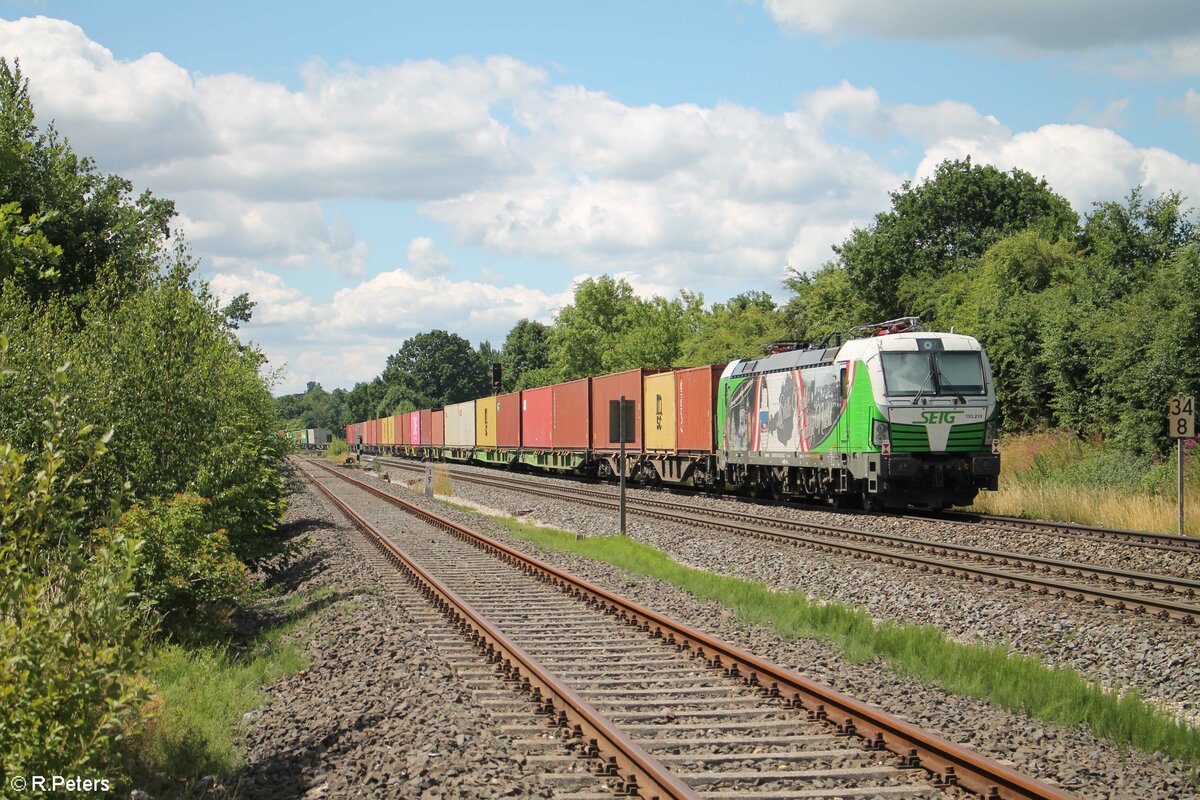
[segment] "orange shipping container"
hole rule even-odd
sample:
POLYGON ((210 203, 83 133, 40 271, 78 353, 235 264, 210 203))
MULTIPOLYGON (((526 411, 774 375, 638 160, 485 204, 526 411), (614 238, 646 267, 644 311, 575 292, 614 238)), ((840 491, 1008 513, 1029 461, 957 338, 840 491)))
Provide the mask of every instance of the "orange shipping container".
POLYGON ((445 415, 444 410, 439 409, 432 412, 431 439, 432 445, 440 447, 445 445, 445 415))
POLYGON ((715 449, 715 422, 719 384, 724 365, 709 365, 675 371, 676 386, 675 423, 677 431, 676 443, 679 451, 711 453, 715 449))
POLYGON ((500 448, 517 448, 521 446, 521 405, 519 392, 509 393, 496 398, 496 446, 500 448))
POLYGON ((642 450, 643 386, 643 377, 658 371, 639 368, 592 379, 591 441, 593 450, 613 452, 620 449, 620 442, 610 437, 610 401, 616 401, 622 397, 634 403, 633 440, 625 445, 628 451, 638 452, 642 450))

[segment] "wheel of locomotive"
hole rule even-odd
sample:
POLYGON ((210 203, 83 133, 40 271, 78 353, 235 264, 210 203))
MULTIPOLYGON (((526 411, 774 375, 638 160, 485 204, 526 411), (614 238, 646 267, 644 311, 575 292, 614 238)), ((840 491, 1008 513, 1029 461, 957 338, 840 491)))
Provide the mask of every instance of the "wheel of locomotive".
POLYGON ((863 489, 861 495, 861 505, 864 510, 875 512, 880 512, 884 511, 886 507, 882 499, 875 495, 870 493, 867 489, 863 489))
POLYGON ((775 501, 782 501, 785 496, 783 481, 777 477, 772 475, 768 480, 769 485, 768 489, 771 499, 775 501))

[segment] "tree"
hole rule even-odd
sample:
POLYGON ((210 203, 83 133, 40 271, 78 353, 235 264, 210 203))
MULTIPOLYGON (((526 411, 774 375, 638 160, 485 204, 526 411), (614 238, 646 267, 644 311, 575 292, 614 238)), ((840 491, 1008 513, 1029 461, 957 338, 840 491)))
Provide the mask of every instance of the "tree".
POLYGON ((35 299, 57 293, 73 297, 100 281, 110 284, 118 297, 147 286, 163 265, 164 247, 175 212, 173 202, 153 197, 148 191, 133 199, 130 181, 99 172, 91 159, 78 157, 52 127, 40 133, 35 124, 28 80, 22 74, 19 62, 10 63, 0 56, 0 209, 0 233, 6 241, 0 245, 0 280, 12 278, 35 299))
POLYGON ((781 315, 770 295, 760 291, 752 291, 735 296, 725 303, 714 304, 709 312, 700 317, 696 330, 683 342, 678 365, 691 366, 714 363, 725 363, 736 358, 749 357, 761 354, 763 345, 771 341, 784 338, 781 315))
POLYGON ((501 357, 503 386, 504 390, 509 391, 525 387, 522 382, 525 375, 534 370, 542 370, 550 366, 550 328, 544 324, 526 319, 521 319, 510 330, 505 340, 501 357))
POLYGON ((626 331, 636 320, 641 304, 628 281, 604 275, 599 278, 589 278, 576 286, 573 303, 562 308, 556 318, 550 341, 551 363, 563 381, 607 373, 612 362, 612 354, 626 331))
MULTIPOLYGON (((486 395, 490 388, 490 371, 483 370, 478 354, 466 339, 443 330, 418 334, 405 341, 398 352, 388 357, 386 365, 380 377, 381 387, 399 386, 401 390, 393 397, 397 400, 408 400, 417 408, 426 408, 464 401, 486 395)), ((382 400, 388 391, 384 387, 378 399, 382 400)))
POLYGON ((877 214, 871 227, 855 229, 848 240, 835 248, 837 266, 846 270, 850 282, 871 318, 885 319, 916 313, 931 316, 931 302, 938 294, 929 288, 950 270, 970 270, 987 249, 1002 238, 1034 226, 1051 241, 1074 235, 1079 218, 1064 198, 1053 192, 1045 181, 1017 168, 1007 173, 989 165, 974 165, 969 158, 959 161, 944 161, 933 177, 915 186, 910 181, 891 194, 892 210, 877 214))

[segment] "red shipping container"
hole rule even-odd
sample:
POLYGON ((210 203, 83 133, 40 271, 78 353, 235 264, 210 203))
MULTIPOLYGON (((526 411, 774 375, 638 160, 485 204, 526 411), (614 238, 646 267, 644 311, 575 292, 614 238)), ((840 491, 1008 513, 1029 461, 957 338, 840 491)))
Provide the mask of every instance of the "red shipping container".
POLYGON ((431 444, 434 446, 444 446, 445 442, 444 417, 444 411, 440 409, 432 411, 431 428, 431 444))
POLYGON ((552 405, 553 387, 546 386, 522 391, 520 395, 521 405, 521 440, 523 449, 545 450, 553 447, 552 418, 552 405))
POLYGON ((379 441, 379 419, 373 419, 368 422, 368 443, 372 445, 377 445, 379 441))
POLYGON ((345 428, 345 435, 347 444, 353 446, 356 442, 355 424, 347 424, 345 428))
POLYGON ((554 385, 552 398, 552 430, 553 448, 560 450, 586 450, 589 446, 591 423, 589 412, 592 395, 591 378, 584 378, 572 382, 554 385))
POLYGON ((407 423, 407 415, 393 415, 391 424, 393 429, 393 435, 394 439, 393 444, 400 445, 408 444, 407 427, 404 423, 407 423))
POLYGON ((634 403, 634 420, 633 441, 626 444, 627 451, 640 452, 642 447, 643 401, 643 376, 661 371, 639 368, 592 379, 591 442, 594 451, 618 451, 621 443, 610 439, 610 414, 609 403, 622 397, 634 403))
POLYGON ((403 421, 406 428, 406 443, 412 445, 419 445, 421 442, 421 412, 417 411, 412 411, 402 416, 403 421))
POLYGON ((720 377, 726 365, 710 365, 675 371, 676 407, 675 411, 676 421, 677 450, 693 452, 713 452, 715 444, 715 423, 720 377))
POLYGON ((431 445, 433 441, 432 434, 432 410, 422 410, 418 412, 420 421, 420 443, 423 445, 431 445))
POLYGON ((501 395, 496 398, 496 434, 497 438, 496 447, 501 448, 516 448, 521 446, 521 403, 519 393, 513 393, 501 395))

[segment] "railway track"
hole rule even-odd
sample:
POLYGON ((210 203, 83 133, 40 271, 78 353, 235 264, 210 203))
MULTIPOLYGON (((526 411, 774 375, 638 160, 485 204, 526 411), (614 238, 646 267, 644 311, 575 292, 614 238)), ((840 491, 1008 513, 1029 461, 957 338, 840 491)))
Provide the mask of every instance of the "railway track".
MULTIPOLYGON (((702 509, 678 500, 636 498, 627 500, 628 512, 689 525, 702 525, 761 539, 788 543, 881 563, 1003 587, 1177 621, 1190 626, 1200 621, 1200 580, 1119 569, 868 531, 849 527, 767 518, 736 509, 702 509)), ((457 471, 454 479, 499 489, 520 491, 565 502, 582 503, 604 508, 616 508, 618 500, 612 491, 585 487, 561 488, 507 474, 503 477, 457 471)), ((386 464, 413 470, 424 470, 423 465, 385 460, 386 464)))
MULTIPOLYGON (((629 796, 669 798, 707 798, 958 797, 970 792, 989 798, 1065 798, 1069 795, 665 617, 407 503, 375 487, 314 462, 301 462, 303 471, 431 601, 456 630, 445 637, 446 646, 481 649, 494 672, 525 693, 531 712, 500 712, 499 721, 520 731, 537 719, 542 730, 555 730, 577 754, 598 764, 602 790, 571 781, 563 785, 563 796, 578 798, 629 796), (431 537, 428 526, 396 526, 396 506, 451 535, 431 537)), ((497 703, 507 702, 508 689, 497 691, 497 703)))

